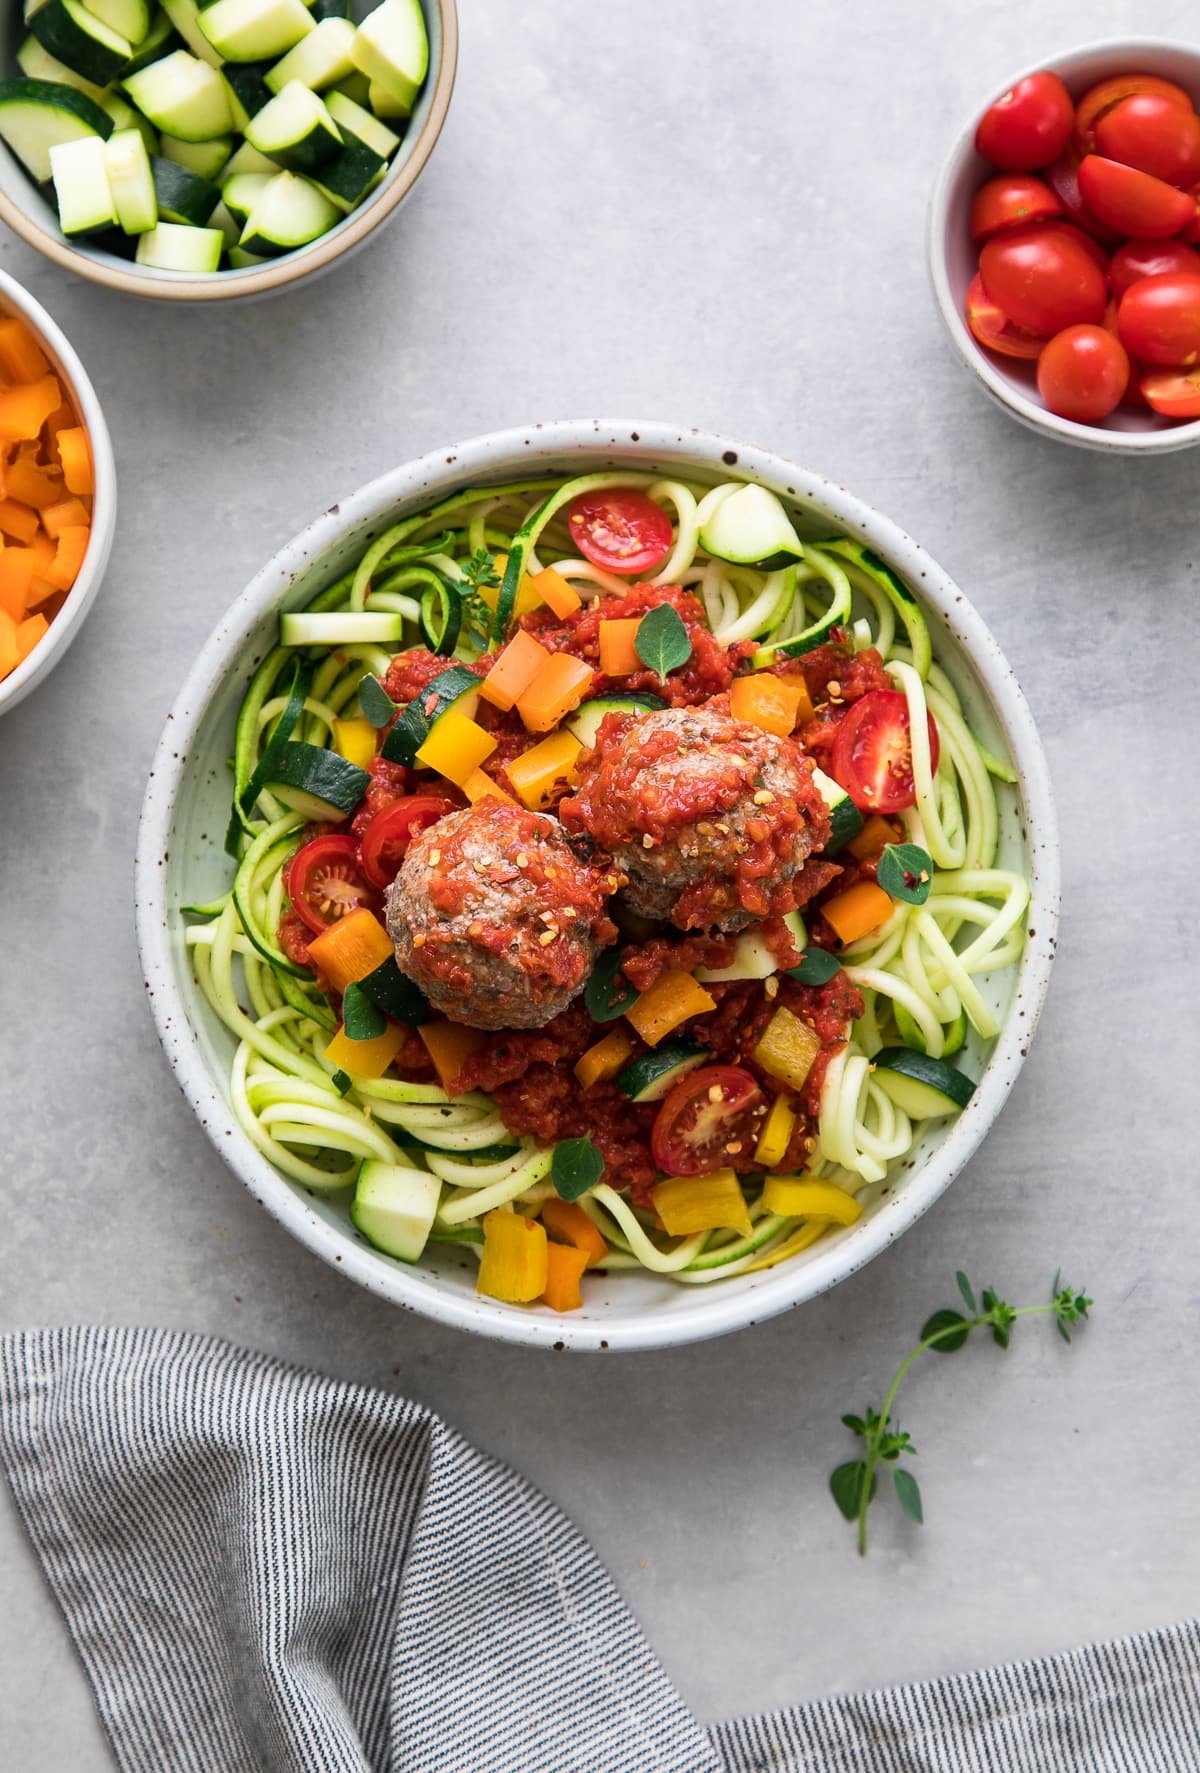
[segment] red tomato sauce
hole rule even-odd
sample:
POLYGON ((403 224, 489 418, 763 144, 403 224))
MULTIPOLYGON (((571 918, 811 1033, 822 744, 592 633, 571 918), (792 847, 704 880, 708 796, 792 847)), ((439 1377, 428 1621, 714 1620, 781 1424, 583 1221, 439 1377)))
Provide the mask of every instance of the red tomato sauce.
POLYGON ((678 586, 635 585, 623 594, 604 595, 563 620, 546 610, 530 611, 520 622, 550 651, 566 651, 597 668, 590 695, 639 691, 652 693, 673 706, 696 706, 727 690, 740 663, 755 650, 754 642, 740 643, 727 647, 717 641, 708 626, 701 603, 690 591, 678 586), (600 621, 641 617, 648 609, 670 604, 682 618, 693 652, 686 664, 663 679, 652 669, 612 678, 598 670, 600 621))

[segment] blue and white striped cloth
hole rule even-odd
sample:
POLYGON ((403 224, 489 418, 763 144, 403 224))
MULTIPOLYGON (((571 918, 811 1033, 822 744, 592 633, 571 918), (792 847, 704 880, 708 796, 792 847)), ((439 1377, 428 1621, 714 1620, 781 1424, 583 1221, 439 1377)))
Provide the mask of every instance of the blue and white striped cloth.
POLYGON ((209 1338, 154 1330, 81 1328, 17 1333, 0 1340, 0 1461, 87 1672, 119 1766, 129 1773, 1103 1773, 1175 1773, 1200 1768, 1200 1630, 1191 1625, 1033 1663, 863 1697, 844 1698, 705 1729, 686 1711, 594 1554, 566 1519, 522 1478, 474 1449, 430 1412, 384 1393, 314 1375, 209 1338))

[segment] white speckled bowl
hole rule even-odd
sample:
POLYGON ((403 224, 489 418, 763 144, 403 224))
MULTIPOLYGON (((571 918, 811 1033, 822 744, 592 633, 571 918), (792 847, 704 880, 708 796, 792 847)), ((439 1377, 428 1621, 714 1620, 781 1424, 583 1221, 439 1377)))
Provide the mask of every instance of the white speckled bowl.
POLYGON ((310 1249, 383 1298, 441 1321, 501 1339, 576 1349, 631 1349, 675 1344, 726 1333, 804 1302, 857 1270, 913 1224, 958 1174, 991 1126, 1024 1060, 1045 993, 1054 948, 1059 879, 1056 826, 1046 762, 1026 701, 993 638, 958 588, 904 532, 843 489, 767 451, 656 423, 565 421, 495 434, 433 453, 389 473, 319 517, 257 575, 208 640, 171 712, 150 776, 138 839, 135 887, 139 944, 151 1007, 176 1078, 217 1149, 259 1201, 310 1249), (592 1276, 583 1309, 567 1315, 500 1304, 475 1293, 476 1262, 467 1251, 441 1250, 413 1268, 376 1253, 357 1236, 338 1197, 319 1198, 279 1176, 238 1128, 226 1100, 233 1039, 211 1013, 191 975, 179 906, 215 895, 229 883, 221 842, 231 794, 227 766, 236 713, 251 669, 274 642, 279 611, 301 606, 345 569, 388 524, 464 485, 500 481, 537 472, 580 473, 610 467, 657 468, 712 482, 735 474, 760 481, 788 500, 811 535, 835 529, 865 540, 917 589, 930 623, 936 655, 957 685, 973 728, 987 745, 1010 754, 1020 774, 1020 788, 1001 792, 1002 863, 1026 870, 1032 882, 1031 935, 1021 966, 990 981, 1005 1023, 985 1066, 979 1048, 968 1048, 968 1068, 981 1079, 968 1108, 953 1122, 937 1124, 874 1197, 859 1222, 773 1270, 704 1287, 683 1287, 650 1275, 592 1276))
POLYGON ((965 294, 978 266, 978 248, 970 239, 968 217, 975 192, 995 170, 975 151, 974 136, 979 119, 991 104, 1023 77, 1046 68, 1059 74, 1075 100, 1100 80, 1122 73, 1146 73, 1173 80, 1200 102, 1200 48, 1159 38, 1104 39, 1064 54, 1045 56, 983 93, 952 146, 934 187, 928 215, 928 258, 936 302, 957 355, 991 397, 1027 428, 1071 444, 1113 454, 1158 455, 1200 443, 1200 421, 1176 423, 1145 409, 1120 407, 1101 425, 1082 424, 1053 415, 1042 404, 1036 385, 1036 362, 1006 358, 985 350, 975 340, 965 320, 965 294))

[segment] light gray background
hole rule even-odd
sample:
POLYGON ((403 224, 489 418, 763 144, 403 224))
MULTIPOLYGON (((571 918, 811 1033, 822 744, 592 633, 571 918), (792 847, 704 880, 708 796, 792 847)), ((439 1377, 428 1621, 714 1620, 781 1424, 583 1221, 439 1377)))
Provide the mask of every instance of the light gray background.
MULTIPOLYGON (((983 400, 940 337, 923 264, 924 199, 952 131, 980 94, 1018 66, 1106 31, 1187 32, 1191 5, 1010 5, 924 0, 608 0, 465 0, 460 81, 445 136, 411 202, 384 237, 340 272, 261 306, 177 312, 96 292, 6 238, 0 258, 62 322, 93 375, 115 436, 123 508, 109 578, 82 637, 54 677, 0 724, 0 975, 4 1004, 0 1325, 133 1320, 210 1329, 329 1371, 404 1389, 531 1474, 591 1535, 687 1699, 707 1718, 1130 1633, 1192 1612, 1200 1568, 1195 1412, 1200 1296, 1194 1250, 1196 1008, 1196 453, 1128 465, 1034 439, 983 400), (423 1323, 360 1293, 286 1238, 224 1170, 168 1076, 143 999, 132 933, 131 856, 146 767, 173 694, 216 617, 275 548, 338 495, 433 445, 513 423, 600 413, 673 419, 761 442, 840 479, 907 526, 959 580, 1006 648, 1040 721, 1058 788, 1065 853, 1066 921, 1049 1007, 1025 1074, 986 1146, 941 1204, 868 1271, 793 1315, 716 1343, 651 1356, 569 1357, 500 1346, 423 1323), (1023 1327, 1007 1357, 987 1345, 921 1371, 904 1399, 928 1509, 923 1531, 880 1507, 870 1559, 860 1564, 824 1484, 851 1445, 838 1415, 874 1399, 960 1264, 1019 1300, 1042 1297, 1058 1264, 1097 1295, 1096 1321, 1068 1351, 1044 1323, 1023 1327)), ((0 1760, 27 1773, 101 1773, 108 1757, 65 1635, 7 1501, 0 1504, 0 1760)))

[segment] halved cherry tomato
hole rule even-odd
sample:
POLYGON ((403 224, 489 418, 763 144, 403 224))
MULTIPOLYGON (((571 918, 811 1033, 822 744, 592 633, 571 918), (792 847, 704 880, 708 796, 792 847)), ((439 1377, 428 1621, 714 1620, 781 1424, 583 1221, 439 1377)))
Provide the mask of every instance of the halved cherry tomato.
POLYGON ((646 573, 659 565, 669 553, 674 540, 671 522, 664 510, 642 492, 634 489, 604 489, 578 496, 568 509, 568 527, 573 540, 586 558, 607 571, 622 574, 646 573))
POLYGON ((368 883, 359 867, 358 847, 353 838, 343 834, 328 834, 313 839, 298 850, 288 866, 286 885, 293 907, 308 928, 317 935, 354 910, 365 907, 377 912, 382 908, 381 896, 368 883))
POLYGON ((1192 218, 1179 232, 1179 238, 1185 242, 1200 242, 1200 181, 1191 186, 1188 192, 1195 206, 1195 211, 1192 218))
POLYGON ((1095 424, 1109 415, 1120 402, 1129 379, 1130 369, 1128 355, 1117 337, 1104 326, 1080 325, 1063 329, 1048 342, 1038 362, 1037 377, 1038 390, 1047 408, 1058 416, 1084 424, 1095 424))
POLYGON ((1106 274, 1078 241, 1050 223, 1006 230, 985 243, 980 256, 980 271, 987 294, 1013 322, 1036 334, 1049 335, 1071 324, 1100 322, 1108 295, 1106 274))
POLYGON ((1004 228, 1063 215, 1062 205, 1052 189, 1042 180, 1027 174, 1003 174, 987 181, 977 193, 970 211, 971 240, 980 241, 1004 228))
POLYGON ((409 844, 418 833, 456 809, 454 803, 438 795, 411 795, 398 800, 375 816, 363 831, 360 841, 360 858, 362 871, 369 883, 380 890, 389 886, 398 872, 409 844))
POLYGON ((1157 276, 1177 272, 1200 274, 1200 254, 1180 240, 1135 240, 1129 241, 1114 253, 1109 268, 1110 282, 1113 295, 1119 299, 1132 283, 1143 277, 1157 276))
POLYGON ((1137 94, 1153 94, 1190 111, 1194 108, 1189 94, 1174 83, 1153 75, 1130 74, 1111 77, 1091 88, 1079 101, 1075 115, 1074 143, 1081 155, 1096 151, 1095 126, 1100 117, 1127 97, 1137 94))
POLYGON ((1190 367, 1200 362, 1200 275, 1181 272, 1143 278, 1129 286, 1118 305, 1118 329, 1120 338, 1127 351, 1149 365, 1190 367))
POLYGON ((1004 171, 1026 172, 1045 166, 1062 152, 1070 138, 1074 120, 1074 109, 1069 93, 1059 76, 1047 70, 1025 77, 986 110, 976 130, 975 143, 978 152, 1004 171))
POLYGON ((981 276, 977 273, 969 286, 965 305, 968 324, 976 340, 989 349, 1010 357, 1032 360, 1038 357, 1046 341, 1045 337, 1033 334, 1013 324, 998 306, 987 295, 981 276))
POLYGON ((1084 201, 1102 223, 1127 235, 1147 239, 1168 237, 1183 228, 1194 216, 1196 206, 1190 196, 1161 180, 1134 168, 1094 154, 1083 157, 1079 169, 1079 188, 1084 201))
POLYGON ((1200 116, 1157 94, 1136 94, 1123 99, 1099 117, 1094 128, 1097 153, 1177 186, 1189 186, 1200 178, 1200 116))
POLYGON ((1160 369, 1144 374, 1140 379, 1140 392, 1146 404, 1164 416, 1175 418, 1200 418, 1200 370, 1160 369))
POLYGON ((655 1163, 670 1176, 704 1175, 723 1166, 743 1167, 753 1155, 758 1126, 767 1109, 766 1097, 751 1073, 741 1067, 720 1065, 695 1070, 678 1081, 662 1102, 651 1131, 651 1147, 655 1163))
POLYGON ((1118 243, 1122 236, 1105 226, 1091 213, 1080 194, 1078 176, 1080 158, 1072 146, 1044 170, 1042 175, 1054 191, 1072 222, 1096 240, 1110 246, 1118 243))
MULTIPOLYGON (((892 814, 914 804, 916 796, 911 753, 911 731, 907 699, 901 691, 873 690, 852 704, 838 727, 834 745, 831 773, 861 810, 892 814)), ((936 773, 940 752, 940 738, 933 714, 927 714, 932 771, 936 773)))

